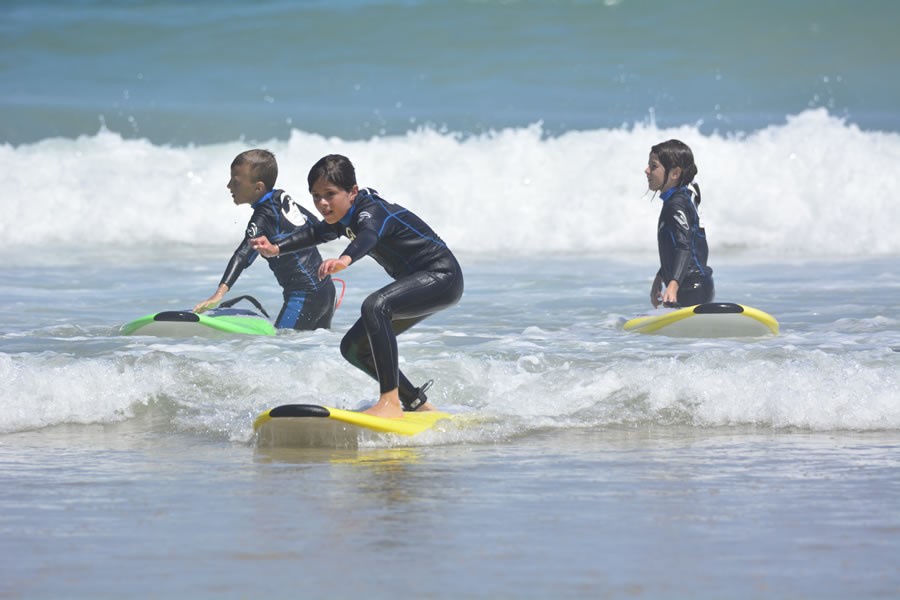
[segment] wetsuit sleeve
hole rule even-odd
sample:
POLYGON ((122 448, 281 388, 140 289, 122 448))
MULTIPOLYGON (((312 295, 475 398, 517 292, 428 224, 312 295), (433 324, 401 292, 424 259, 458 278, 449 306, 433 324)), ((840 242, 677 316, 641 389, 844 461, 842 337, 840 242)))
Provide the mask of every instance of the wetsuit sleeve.
POLYGON ((355 262, 367 255, 375 246, 378 241, 378 232, 366 222, 364 226, 357 232, 355 238, 345 249, 341 254, 348 256, 355 262))
POLYGON ((278 241, 275 245, 278 247, 281 254, 293 252, 306 248, 337 239, 338 236, 328 224, 324 222, 318 222, 311 226, 301 228, 282 240, 278 241))
MULTIPOLYGON (((667 225, 674 238, 674 256, 672 264, 672 278, 681 285, 690 270, 692 258, 691 245, 691 231, 690 216, 684 207, 678 207, 669 217, 667 225)), ((670 282, 662 282, 666 285, 670 282)))
POLYGON ((220 281, 220 285, 224 284, 231 290, 234 284, 237 280, 244 269, 252 263, 258 254, 250 245, 248 238, 245 238, 235 251, 230 260, 220 281))

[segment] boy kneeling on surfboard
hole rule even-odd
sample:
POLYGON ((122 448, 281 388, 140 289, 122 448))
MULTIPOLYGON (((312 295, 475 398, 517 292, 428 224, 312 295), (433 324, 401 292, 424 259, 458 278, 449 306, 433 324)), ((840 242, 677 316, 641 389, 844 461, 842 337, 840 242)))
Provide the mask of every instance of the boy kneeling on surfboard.
POLYGON ((358 187, 354 167, 347 157, 335 154, 323 157, 311 169, 308 176, 309 188, 314 204, 325 220, 315 226, 303 229, 273 244, 265 237, 252 239, 253 248, 266 257, 292 252, 334 240, 343 235, 351 240, 339 258, 324 260, 319 269, 319 278, 325 278, 346 268, 366 255, 371 255, 395 281, 366 297, 361 308, 361 317, 346 333, 341 343, 341 354, 352 364, 380 382, 380 397, 376 404, 364 412, 383 417, 401 417, 404 410, 433 410, 424 393, 429 384, 417 388, 400 372, 396 336, 433 314, 457 303, 463 294, 464 282, 460 265, 446 244, 422 219, 404 207, 387 202, 373 189, 358 187))

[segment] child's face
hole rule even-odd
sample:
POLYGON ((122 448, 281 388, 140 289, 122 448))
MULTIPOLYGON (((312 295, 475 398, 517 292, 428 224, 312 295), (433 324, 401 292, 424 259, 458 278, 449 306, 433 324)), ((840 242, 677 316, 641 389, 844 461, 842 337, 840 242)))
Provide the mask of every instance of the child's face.
POLYGON ((650 153, 649 158, 648 165, 644 172, 647 178, 649 191, 664 192, 676 185, 681 175, 681 169, 678 167, 673 167, 666 178, 665 167, 659 162, 658 157, 655 153, 650 153))
POLYGON ((243 164, 231 168, 231 177, 227 185, 227 187, 231 193, 235 205, 247 204, 251 204, 261 198, 265 189, 265 185, 260 181, 253 181, 249 164, 243 164))
POLYGON ((358 187, 354 185, 349 192, 344 190, 322 177, 310 189, 313 201, 317 209, 329 225, 339 222, 349 211, 358 191, 358 187))
POLYGON ((656 154, 652 153, 649 156, 648 167, 644 170, 648 183, 648 187, 650 191, 661 191, 665 183, 665 167, 660 163, 656 154))

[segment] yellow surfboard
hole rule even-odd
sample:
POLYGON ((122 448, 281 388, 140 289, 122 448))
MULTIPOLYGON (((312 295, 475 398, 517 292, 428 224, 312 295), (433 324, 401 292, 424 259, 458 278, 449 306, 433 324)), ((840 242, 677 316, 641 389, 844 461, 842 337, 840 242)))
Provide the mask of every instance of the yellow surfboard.
POLYGON ((298 404, 277 406, 259 414, 253 425, 260 446, 340 447, 349 448, 356 447, 360 432, 388 433, 411 436, 430 430, 440 421, 454 418, 451 414, 437 411, 405 412, 401 418, 383 418, 359 412, 318 405, 298 404))
POLYGON ((773 316, 756 308, 732 303, 708 303, 677 309, 660 309, 651 314, 642 315, 629 320, 623 326, 625 331, 647 334, 663 335, 675 337, 717 338, 724 337, 754 337, 779 335, 779 324, 773 316))

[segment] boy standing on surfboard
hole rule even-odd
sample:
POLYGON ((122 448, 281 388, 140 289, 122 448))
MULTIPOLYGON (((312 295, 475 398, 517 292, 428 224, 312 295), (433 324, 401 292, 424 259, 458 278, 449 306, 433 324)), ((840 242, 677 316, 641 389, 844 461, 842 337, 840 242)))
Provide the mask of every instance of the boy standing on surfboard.
MULTIPOLYGON (((274 155, 267 150, 253 149, 240 153, 231 163, 231 175, 227 185, 235 205, 248 204, 254 209, 243 238, 229 262, 216 291, 211 297, 195 306, 193 312, 200 312, 216 306, 233 286, 245 268, 253 262, 258 254, 249 240, 263 235, 273 240, 281 240, 297 231, 309 229, 320 222, 314 215, 294 202, 284 191, 273 189, 279 170, 274 155)), ((284 303, 275 324, 278 329, 313 330, 319 328, 330 328, 335 306, 335 289, 330 277, 320 278, 318 272, 323 260, 317 248, 309 248, 283 257, 266 257, 270 267, 283 290, 284 303)))
POLYGON ((341 354, 352 364, 380 382, 380 397, 376 404, 364 412, 380 417, 401 417, 404 410, 433 410, 424 393, 429 384, 416 389, 400 370, 396 336, 433 314, 457 303, 463 294, 464 282, 461 268, 452 252, 436 233, 418 216, 401 206, 387 202, 375 190, 358 187, 354 167, 348 158, 340 155, 328 155, 319 160, 309 172, 308 183, 313 202, 325 221, 303 229, 273 244, 266 236, 252 240, 253 248, 264 256, 275 257, 336 239, 343 235, 351 240, 339 258, 324 260, 319 270, 319 276, 325 278, 344 269, 369 254, 395 280, 364 299, 361 317, 345 335, 341 343, 341 354))

